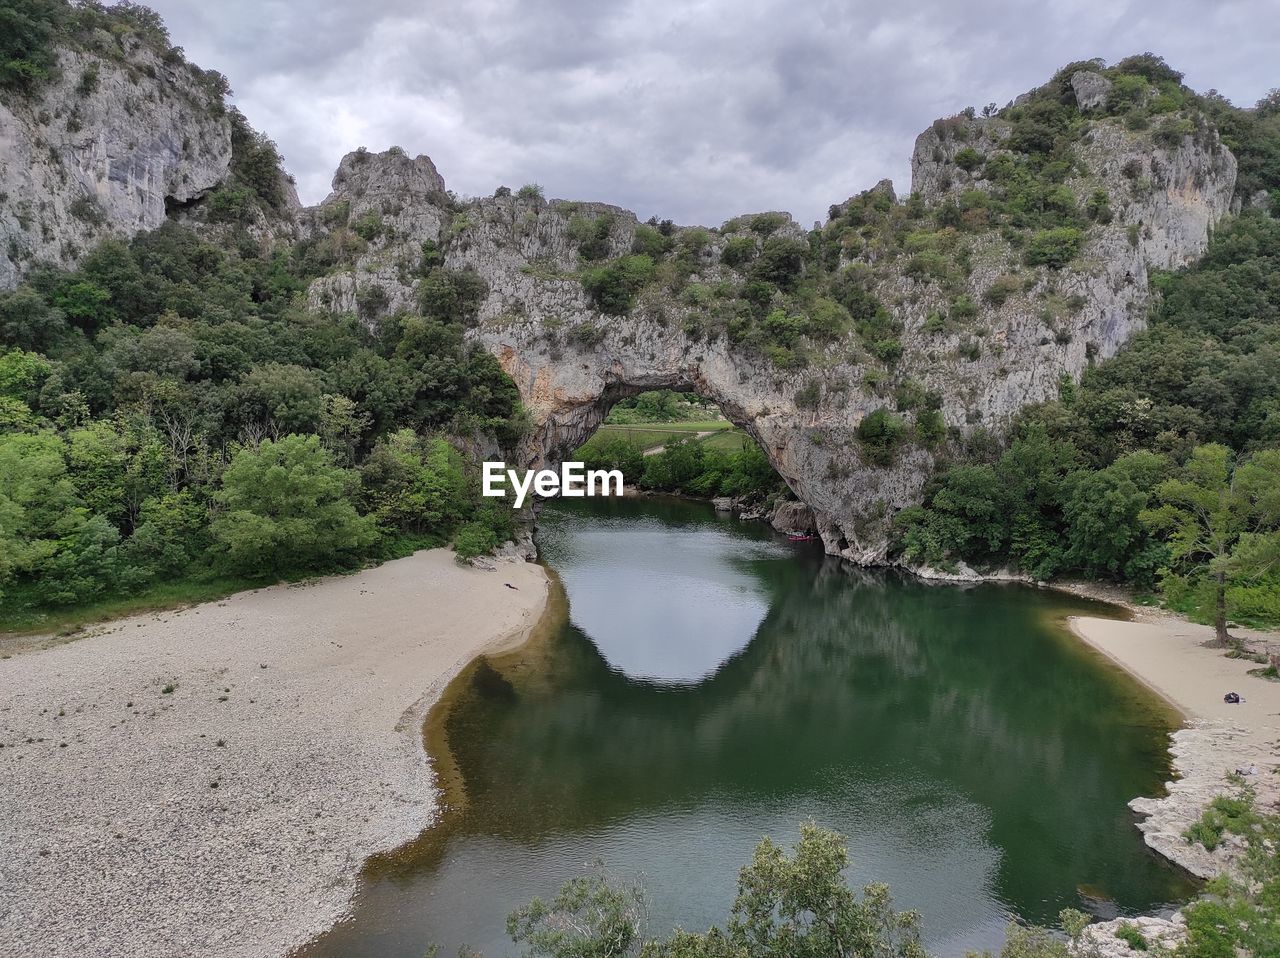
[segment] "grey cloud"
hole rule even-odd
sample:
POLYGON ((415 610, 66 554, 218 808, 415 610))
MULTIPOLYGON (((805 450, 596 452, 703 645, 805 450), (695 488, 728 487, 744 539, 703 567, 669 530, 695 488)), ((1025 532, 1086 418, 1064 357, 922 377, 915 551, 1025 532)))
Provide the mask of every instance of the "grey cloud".
POLYGON ((888 2, 821 0, 659 0, 613 3, 602 0, 454 0, 312 0, 304 3, 281 0, 151 0, 194 61, 228 74, 243 112, 280 145, 305 201, 322 199, 340 155, 359 145, 379 150, 394 144, 431 155, 452 189, 468 196, 536 180, 552 195, 605 201, 684 222, 716 224, 745 210, 790 209, 804 223, 824 216, 827 206, 888 176, 907 190, 911 141, 933 118, 992 100, 1002 104, 1072 60, 1101 56, 1110 60, 1147 49, 1161 53, 1199 89, 1215 88, 1246 105, 1280 82, 1270 71, 1280 38, 1272 0, 1062 1, 1040 5, 1006 0, 895 0, 888 2))

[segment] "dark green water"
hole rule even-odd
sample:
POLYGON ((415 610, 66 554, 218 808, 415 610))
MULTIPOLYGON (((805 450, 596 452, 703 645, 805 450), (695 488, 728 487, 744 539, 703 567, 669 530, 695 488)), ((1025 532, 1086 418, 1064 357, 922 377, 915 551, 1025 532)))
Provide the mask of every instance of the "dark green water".
POLYGON ((789 843, 809 817, 848 835, 855 881, 887 880, 899 906, 922 910, 930 952, 944 956, 996 944, 1009 917, 1048 922, 1066 905, 1108 914, 1150 909, 1191 894, 1187 880, 1145 850, 1125 803, 1134 796, 1157 793, 1168 772, 1165 744, 1171 718, 1150 695, 1073 641, 1053 620, 1070 611, 1099 609, 1052 593, 1015 586, 934 586, 888 573, 866 573, 824 558, 814 543, 790 544, 760 525, 718 517, 702 504, 668 500, 587 500, 547 506, 538 538, 546 562, 559 573, 570 601, 570 622, 525 650, 483 663, 452 690, 444 729, 466 798, 415 846, 370 869, 353 916, 305 950, 308 956, 419 958, 432 942, 447 956, 466 942, 491 957, 513 952, 502 931, 507 912, 601 859, 618 875, 643 878, 652 901, 651 929, 702 928, 726 916, 738 870, 763 834, 789 843))

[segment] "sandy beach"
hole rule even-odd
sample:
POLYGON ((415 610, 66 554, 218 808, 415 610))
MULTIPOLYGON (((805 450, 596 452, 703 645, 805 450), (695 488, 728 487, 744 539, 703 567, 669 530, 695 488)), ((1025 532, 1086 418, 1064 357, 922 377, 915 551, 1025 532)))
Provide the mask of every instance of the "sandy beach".
MULTIPOLYGON (((1173 704, 1184 715, 1187 726, 1173 734, 1170 749, 1178 779, 1169 783, 1167 796, 1137 798, 1129 805, 1145 819, 1139 824, 1149 846, 1200 877, 1211 877, 1225 868, 1240 848, 1226 841, 1214 853, 1186 842, 1183 833, 1215 795, 1227 790, 1226 776, 1236 770, 1255 766, 1258 772, 1245 778, 1256 789, 1258 805, 1276 811, 1280 790, 1280 683, 1247 673, 1260 665, 1248 659, 1225 657, 1223 649, 1205 646, 1213 637, 1212 629, 1157 610, 1136 609, 1133 622, 1074 616, 1069 621, 1072 632, 1173 704), (1225 703, 1224 694, 1235 691, 1244 699, 1240 704, 1225 703)), ((1233 633, 1245 638, 1280 641, 1280 637, 1235 629, 1233 633)))
POLYGON ((540 565, 501 560, 492 571, 459 567, 450 551, 431 550, 353 575, 242 593, 219 602, 111 622, 79 640, 0 659, 0 956, 277 956, 331 925, 346 910, 363 859, 413 838, 432 818, 436 799, 421 736, 421 719, 449 680, 478 653, 518 642, 539 619, 547 597, 547 579, 540 565))

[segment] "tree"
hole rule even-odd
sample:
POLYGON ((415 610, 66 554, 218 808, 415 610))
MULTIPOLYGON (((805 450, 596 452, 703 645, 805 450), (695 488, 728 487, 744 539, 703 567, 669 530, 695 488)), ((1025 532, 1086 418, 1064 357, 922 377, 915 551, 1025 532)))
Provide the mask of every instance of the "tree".
POLYGON ((65 10, 64 4, 55 0, 0 0, 0 87, 29 91, 52 74, 58 64, 53 46, 57 32, 56 23, 65 10))
POLYGON ((465 517, 472 498, 472 490, 463 468, 462 456, 444 439, 421 439, 411 430, 404 429, 394 433, 376 446, 361 469, 362 481, 371 513, 383 529, 447 537, 465 517))
POLYGON ((358 557, 378 538, 372 519, 360 516, 348 499, 355 489, 355 475, 335 466, 316 436, 289 435, 276 442, 264 441, 258 448, 241 450, 226 469, 214 501, 225 511, 212 522, 211 531, 232 570, 250 574, 272 573, 279 574, 331 567, 358 557))
POLYGON ((508 916, 506 930, 514 943, 527 945, 529 958, 619 958, 634 953, 641 940, 646 909, 644 894, 640 886, 610 882, 600 862, 592 873, 567 881, 549 903, 537 898, 508 916))
POLYGON ((1206 574, 1212 583, 1213 618, 1217 643, 1225 646, 1233 641, 1227 630, 1228 582, 1272 567, 1271 550, 1265 546, 1280 524, 1280 450, 1266 450, 1241 463, 1227 446, 1211 444, 1195 448, 1181 478, 1166 480, 1155 489, 1156 508, 1144 510, 1139 518, 1148 528, 1167 536, 1171 559, 1195 575, 1206 574))

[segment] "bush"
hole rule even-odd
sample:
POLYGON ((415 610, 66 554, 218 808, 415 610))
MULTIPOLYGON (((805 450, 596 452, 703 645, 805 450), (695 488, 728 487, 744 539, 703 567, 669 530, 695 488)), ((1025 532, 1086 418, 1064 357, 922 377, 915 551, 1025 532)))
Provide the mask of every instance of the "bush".
POLYGON ((1136 925, 1130 922, 1122 922, 1116 930, 1115 936, 1126 943, 1132 949, 1136 951, 1147 951, 1149 944, 1147 939, 1136 925))
POLYGON ((611 315, 624 315, 631 311, 636 294, 653 278, 655 268, 653 260, 645 254, 632 254, 613 261, 603 266, 584 270, 581 277, 582 286, 598 310, 611 315))
POLYGON ((752 278, 758 281, 770 283, 786 291, 793 290, 803 274, 809 247, 803 242, 785 237, 771 237, 766 239, 751 271, 752 278))
POLYGON ((458 562, 467 562, 480 556, 492 554, 499 544, 496 533, 487 525, 480 522, 472 522, 460 527, 454 539, 454 549, 458 562))
POLYGON ((1083 235, 1080 230, 1068 227, 1037 231, 1031 238, 1024 255, 1025 261, 1028 265, 1045 265, 1052 269, 1062 269, 1079 253, 1083 240, 1083 235))
POLYGON ((449 322, 468 324, 474 320, 489 291, 486 282, 471 269, 458 270, 436 267, 431 269, 421 283, 419 289, 419 300, 423 313, 427 316, 449 322))
POLYGON ((1022 285, 1018 277, 1010 275, 1003 275, 995 279, 990 287, 984 292, 983 297, 985 301, 995 306, 1003 305, 1009 298, 1020 290, 1022 285))
POLYGON ((970 147, 965 147, 956 153, 954 160, 955 164, 967 172, 971 172, 984 163, 984 159, 980 153, 970 147))
POLYGON ((520 187, 516 194, 518 198, 527 200, 542 199, 544 195, 543 187, 535 183, 529 183, 520 187))
POLYGON ((887 466, 892 463, 896 449, 907 434, 908 428, 903 419, 885 408, 879 408, 863 418, 857 428, 857 437, 861 447, 864 460, 870 464, 880 466, 887 466))
POLYGON ((721 254, 721 262, 731 267, 739 268, 749 263, 755 258, 757 251, 757 240, 753 237, 744 236, 731 238, 725 245, 721 254))
POLYGON ((350 500, 358 482, 354 474, 336 467, 316 436, 289 435, 278 442, 264 441, 258 448, 239 451, 222 476, 222 487, 214 496, 223 511, 210 527, 230 570, 239 573, 280 575, 331 568, 361 558, 378 537, 372 520, 358 515, 350 500))
POLYGON ((56 68, 57 63, 54 45, 57 34, 57 23, 65 8, 59 0, 0 0, 0 88, 30 92, 51 76, 56 68))

